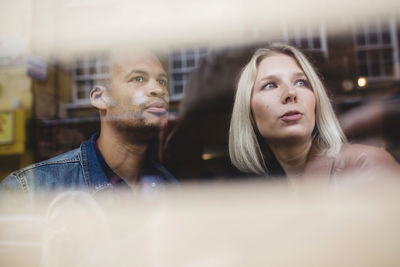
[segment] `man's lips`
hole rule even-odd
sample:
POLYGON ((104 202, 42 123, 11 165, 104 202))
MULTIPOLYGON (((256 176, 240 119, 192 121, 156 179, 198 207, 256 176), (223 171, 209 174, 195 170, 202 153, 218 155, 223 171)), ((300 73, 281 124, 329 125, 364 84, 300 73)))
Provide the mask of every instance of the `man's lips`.
POLYGON ((148 112, 154 114, 158 116, 161 116, 166 114, 168 110, 166 104, 162 102, 154 102, 156 103, 152 103, 146 106, 145 109, 148 112))
POLYGON ((302 118, 303 114, 300 112, 296 110, 292 110, 283 114, 280 118, 285 121, 296 121, 302 118))

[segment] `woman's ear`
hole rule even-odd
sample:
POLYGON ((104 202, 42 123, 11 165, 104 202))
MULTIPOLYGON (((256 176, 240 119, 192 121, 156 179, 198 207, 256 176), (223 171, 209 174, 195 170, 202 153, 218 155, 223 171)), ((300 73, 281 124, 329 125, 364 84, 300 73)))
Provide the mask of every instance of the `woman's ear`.
POLYGON ((109 107, 113 105, 113 102, 109 95, 109 93, 107 89, 103 86, 95 86, 90 92, 90 94, 91 104, 95 107, 100 110, 105 110, 109 107))

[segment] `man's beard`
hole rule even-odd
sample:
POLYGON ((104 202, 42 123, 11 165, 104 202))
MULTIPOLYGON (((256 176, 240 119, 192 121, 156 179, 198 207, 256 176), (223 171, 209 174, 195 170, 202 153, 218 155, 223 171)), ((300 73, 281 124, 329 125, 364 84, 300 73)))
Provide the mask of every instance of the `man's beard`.
POLYGON ((133 144, 140 144, 147 143, 152 141, 156 141, 159 137, 160 125, 155 123, 148 123, 142 113, 138 114, 136 113, 133 119, 115 118, 112 123, 118 133, 124 138, 126 142, 133 144))

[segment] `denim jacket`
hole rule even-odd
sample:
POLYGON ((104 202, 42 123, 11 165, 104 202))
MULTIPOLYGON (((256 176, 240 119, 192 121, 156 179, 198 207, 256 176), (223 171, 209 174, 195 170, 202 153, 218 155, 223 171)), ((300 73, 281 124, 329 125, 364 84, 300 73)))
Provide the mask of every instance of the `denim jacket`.
MULTIPOLYGON (((73 190, 81 190, 94 194, 100 191, 113 189, 113 186, 107 178, 97 158, 92 139, 96 137, 96 133, 88 140, 82 143, 80 147, 71 151, 65 153, 41 162, 23 168, 12 173, 3 180, 0 185, 0 192, 5 190, 13 192, 21 192, 30 199, 33 199, 41 192, 73 190)), ((160 163, 154 162, 147 165, 141 172, 141 182, 142 186, 156 187, 160 184, 177 184, 176 178, 163 167, 160 163)))

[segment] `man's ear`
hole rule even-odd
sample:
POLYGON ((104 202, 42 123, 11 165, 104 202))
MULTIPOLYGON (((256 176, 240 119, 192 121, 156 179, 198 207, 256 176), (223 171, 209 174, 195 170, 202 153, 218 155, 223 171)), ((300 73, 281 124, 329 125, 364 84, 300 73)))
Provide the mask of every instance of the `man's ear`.
POLYGON ((113 105, 113 102, 109 95, 109 93, 107 89, 103 86, 96 85, 90 92, 90 94, 91 104, 95 107, 100 110, 104 110, 113 105))

